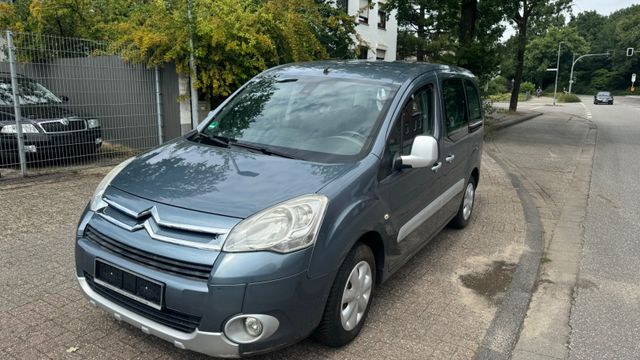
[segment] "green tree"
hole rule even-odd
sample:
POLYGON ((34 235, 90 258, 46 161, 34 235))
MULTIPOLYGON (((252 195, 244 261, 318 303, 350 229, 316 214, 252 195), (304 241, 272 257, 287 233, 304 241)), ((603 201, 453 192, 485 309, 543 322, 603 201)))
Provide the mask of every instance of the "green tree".
POLYGON ((498 52, 499 40, 505 29, 500 23, 504 16, 501 11, 500 2, 496 0, 488 0, 484 1, 472 0, 455 1, 451 0, 440 1, 434 0, 390 0, 385 3, 384 8, 397 10, 398 23, 400 28, 398 38, 398 55, 402 58, 413 56, 419 61, 432 61, 450 63, 465 67, 487 80, 497 68, 499 61, 498 52))
MULTIPOLYGON (((248 79, 266 68, 288 62, 333 58, 354 58, 357 38, 354 19, 334 6, 333 0, 191 0, 193 17, 188 16, 188 0, 143 1, 135 0, 18 0, 12 4, 0 3, 0 24, 16 31, 33 33, 35 38, 41 35, 60 35, 58 49, 68 49, 73 42, 66 37, 83 37, 95 40, 106 40, 110 45, 110 51, 120 55, 128 61, 154 66, 174 62, 178 71, 184 74, 189 73, 188 61, 190 54, 190 28, 193 32, 194 52, 198 74, 197 87, 205 92, 213 103, 228 95, 248 79)), ((38 54, 38 59, 57 55, 50 52, 38 54)))
POLYGON ((556 68, 558 44, 562 41, 564 42, 561 49, 559 81, 558 85, 561 90, 564 83, 568 87, 569 76, 569 71, 571 67, 573 54, 579 55, 589 53, 589 44, 578 32, 575 28, 564 26, 566 27, 551 27, 544 35, 532 38, 528 45, 528 50, 525 56, 523 71, 523 80, 530 81, 543 87, 554 82, 555 78, 555 73, 547 72, 546 68, 556 68))
POLYGON ((518 97, 524 69, 525 56, 528 38, 527 32, 532 25, 542 22, 553 21, 560 13, 571 8, 571 0, 508 0, 503 3, 503 9, 509 20, 516 28, 517 32, 517 42, 514 81, 509 108, 510 111, 517 111, 518 97))

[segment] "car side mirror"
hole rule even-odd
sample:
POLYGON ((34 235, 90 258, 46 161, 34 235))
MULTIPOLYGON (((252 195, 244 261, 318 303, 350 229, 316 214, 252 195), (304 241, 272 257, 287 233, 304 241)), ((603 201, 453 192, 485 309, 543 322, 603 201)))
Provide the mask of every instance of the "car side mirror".
POLYGON ((61 95, 60 97, 59 95, 60 100, 64 103, 67 103, 69 101, 69 97, 65 95, 61 95))
POLYGON ((421 135, 415 137, 413 143, 410 155, 400 157, 403 166, 407 166, 415 168, 429 167, 435 164, 438 159, 438 144, 436 139, 431 136, 421 135))

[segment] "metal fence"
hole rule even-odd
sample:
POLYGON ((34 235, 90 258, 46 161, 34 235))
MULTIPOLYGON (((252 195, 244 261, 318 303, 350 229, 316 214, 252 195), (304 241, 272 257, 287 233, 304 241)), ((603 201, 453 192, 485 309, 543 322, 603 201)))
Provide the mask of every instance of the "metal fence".
POLYGON ((83 39, 20 33, 6 31, 0 41, 0 166, 0 179, 67 170, 71 168, 108 165, 125 159, 162 142, 162 111, 158 70, 126 63, 104 43, 83 39))

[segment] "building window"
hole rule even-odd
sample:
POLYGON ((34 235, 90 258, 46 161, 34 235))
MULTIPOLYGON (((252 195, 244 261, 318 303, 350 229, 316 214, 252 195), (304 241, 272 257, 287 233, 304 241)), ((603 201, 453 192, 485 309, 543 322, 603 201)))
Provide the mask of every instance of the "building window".
POLYGON ((385 50, 380 49, 376 50, 376 59, 379 60, 385 60, 386 50, 385 50))
POLYGON ((342 10, 346 13, 348 13, 348 6, 349 0, 337 0, 336 3, 337 7, 342 10))
POLYGON ((368 59, 368 47, 364 46, 360 46, 359 48, 359 52, 358 59, 362 59, 364 60, 368 59))
POLYGON ((386 29, 387 15, 385 11, 379 10, 378 13, 378 28, 381 29, 386 29))
POLYGON ((369 18, 369 12, 371 4, 371 0, 359 0, 359 14, 358 19, 359 17, 359 22, 363 24, 368 24, 369 18))

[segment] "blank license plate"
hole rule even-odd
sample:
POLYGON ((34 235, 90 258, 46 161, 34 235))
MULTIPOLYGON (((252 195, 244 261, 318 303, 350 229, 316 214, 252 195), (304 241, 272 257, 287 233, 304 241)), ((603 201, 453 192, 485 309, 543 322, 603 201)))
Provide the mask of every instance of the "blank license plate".
POLYGON ((99 259, 95 259, 95 282, 130 298, 159 310, 163 309, 162 308, 164 284, 160 283, 130 272, 119 267, 105 262, 99 259))

